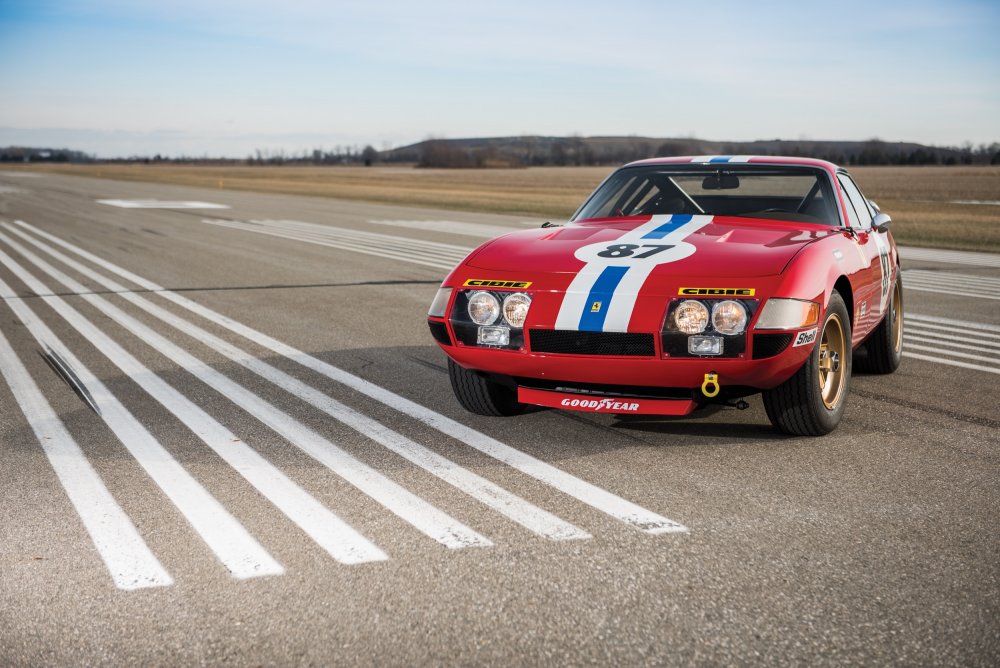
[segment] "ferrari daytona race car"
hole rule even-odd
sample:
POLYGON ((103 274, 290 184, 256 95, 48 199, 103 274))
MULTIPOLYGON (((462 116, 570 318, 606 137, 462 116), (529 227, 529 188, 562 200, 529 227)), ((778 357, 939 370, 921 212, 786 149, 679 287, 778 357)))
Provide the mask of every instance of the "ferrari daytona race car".
POLYGON ((824 161, 783 157, 710 156, 645 160, 617 169, 597 188, 567 224, 510 233, 481 245, 446 277, 427 315, 431 333, 448 357, 451 384, 461 406, 477 414, 502 416, 520 413, 529 405, 624 415, 686 415, 711 403, 746 408, 744 398, 761 392, 769 421, 783 433, 818 436, 834 430, 844 413, 854 361, 868 372, 891 373, 900 365, 902 345, 903 303, 897 250, 889 230, 890 218, 864 197, 846 170, 824 161))

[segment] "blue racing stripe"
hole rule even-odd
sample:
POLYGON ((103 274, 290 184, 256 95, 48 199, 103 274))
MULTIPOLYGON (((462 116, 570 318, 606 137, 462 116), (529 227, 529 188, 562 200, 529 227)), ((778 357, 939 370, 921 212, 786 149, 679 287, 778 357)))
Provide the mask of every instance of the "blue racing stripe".
POLYGON ((578 331, 602 331, 611 300, 617 287, 629 268, 621 266, 609 266, 604 268, 592 287, 580 318, 578 331), (599 302, 598 310, 594 312, 593 307, 599 302))
POLYGON ((661 239, 676 230, 683 225, 691 221, 694 216, 690 214, 676 214, 671 216, 671 219, 664 224, 652 230, 641 237, 643 239, 661 239))
POLYGON ((728 163, 732 158, 732 156, 718 156, 710 159, 709 163, 728 163))

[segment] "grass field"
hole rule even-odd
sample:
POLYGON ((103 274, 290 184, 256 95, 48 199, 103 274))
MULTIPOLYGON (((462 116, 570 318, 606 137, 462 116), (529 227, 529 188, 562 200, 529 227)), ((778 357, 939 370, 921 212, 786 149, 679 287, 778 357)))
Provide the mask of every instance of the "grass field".
MULTIPOLYGON (((204 187, 319 196, 470 211, 506 213, 562 220, 570 216, 588 193, 611 171, 611 167, 545 167, 521 169, 483 169, 477 170, 419 169, 402 166, 352 167, 289 167, 137 165, 35 165, 18 168, 112 179, 177 184, 204 187)), ((1000 252, 1000 179, 1000 166, 955 167, 861 167, 850 170, 865 193, 893 217, 893 232, 899 244, 1000 252), (990 204, 956 203, 961 202, 994 202, 990 204)))

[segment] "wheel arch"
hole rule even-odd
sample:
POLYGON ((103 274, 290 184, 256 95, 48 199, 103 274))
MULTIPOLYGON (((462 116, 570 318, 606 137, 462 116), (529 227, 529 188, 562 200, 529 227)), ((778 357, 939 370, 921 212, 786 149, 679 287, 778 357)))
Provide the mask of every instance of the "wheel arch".
MULTIPOLYGON (((852 333, 856 327, 854 321, 855 315, 853 289, 847 276, 841 274, 833 284, 832 290, 836 290, 840 295, 844 301, 847 308, 851 329, 852 333)), ((826 301, 829 305, 829 294, 826 301)))

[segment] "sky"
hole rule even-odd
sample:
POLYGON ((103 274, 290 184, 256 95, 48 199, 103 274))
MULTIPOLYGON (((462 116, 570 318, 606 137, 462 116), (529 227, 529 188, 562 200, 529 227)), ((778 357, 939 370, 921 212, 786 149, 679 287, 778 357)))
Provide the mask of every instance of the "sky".
POLYGON ((0 144, 74 148, 103 157, 140 155, 245 157, 256 150, 293 152, 370 144, 380 149, 427 139, 519 135, 627 135, 725 140, 786 139, 911 141, 948 146, 1000 142, 1000 3, 996 0, 894 0, 857 2, 621 0, 614 1, 324 0, 0 0, 0 144))

